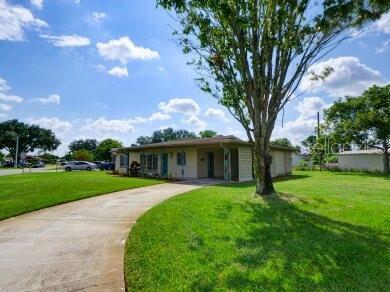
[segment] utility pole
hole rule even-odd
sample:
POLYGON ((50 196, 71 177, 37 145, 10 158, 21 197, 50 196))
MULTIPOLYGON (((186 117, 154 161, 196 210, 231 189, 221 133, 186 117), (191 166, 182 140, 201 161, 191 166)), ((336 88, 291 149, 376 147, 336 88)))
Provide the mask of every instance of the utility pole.
MULTIPOLYGON (((317 113, 317 143, 319 143, 320 135, 320 115, 318 111, 317 113)), ((322 156, 322 149, 320 149, 319 160, 319 169, 321 172, 322 156)))
POLYGON ((15 166, 17 169, 18 159, 18 155, 19 141, 19 137, 16 133, 16 146, 15 161, 15 166))

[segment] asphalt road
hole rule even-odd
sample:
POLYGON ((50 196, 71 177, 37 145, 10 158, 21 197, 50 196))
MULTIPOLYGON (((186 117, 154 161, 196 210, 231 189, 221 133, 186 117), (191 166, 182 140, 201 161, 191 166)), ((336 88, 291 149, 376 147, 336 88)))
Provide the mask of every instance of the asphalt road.
POLYGON ((0 168, 0 176, 10 175, 17 174, 29 173, 46 172, 54 172, 59 171, 57 172, 64 171, 62 168, 63 167, 58 166, 56 171, 56 168, 52 166, 48 167, 42 168, 25 168, 24 170, 20 168, 0 168))

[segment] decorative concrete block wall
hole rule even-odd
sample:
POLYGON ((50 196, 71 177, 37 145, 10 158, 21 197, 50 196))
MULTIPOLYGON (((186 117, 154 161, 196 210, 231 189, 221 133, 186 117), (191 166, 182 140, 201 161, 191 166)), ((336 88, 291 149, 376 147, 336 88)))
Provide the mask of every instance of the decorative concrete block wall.
POLYGON ((238 150, 239 177, 239 181, 249 181, 253 180, 253 176, 252 167, 253 163, 252 158, 252 149, 248 147, 240 147, 238 150))

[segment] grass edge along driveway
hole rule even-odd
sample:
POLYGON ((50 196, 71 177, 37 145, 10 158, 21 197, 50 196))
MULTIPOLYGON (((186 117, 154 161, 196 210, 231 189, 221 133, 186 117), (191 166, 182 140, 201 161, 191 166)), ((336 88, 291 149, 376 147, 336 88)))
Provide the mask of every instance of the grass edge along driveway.
POLYGON ((137 178, 116 176, 100 171, 84 172, 72 171, 74 172, 40 173, 23 174, 4 176, 0 176, 0 220, 2 220, 26 213, 53 206, 78 200, 117 191, 141 187, 163 183, 163 180, 158 180, 137 178))
POLYGON ((254 185, 249 183, 213 186, 200 189, 172 198, 151 209, 141 217, 133 227, 127 240, 124 265, 126 282, 128 290, 321 290, 365 290, 384 291, 390 286, 389 263, 389 229, 388 222, 390 218, 390 177, 366 174, 319 172, 296 172, 293 176, 276 182, 276 188, 281 194, 264 199, 254 195, 254 185))

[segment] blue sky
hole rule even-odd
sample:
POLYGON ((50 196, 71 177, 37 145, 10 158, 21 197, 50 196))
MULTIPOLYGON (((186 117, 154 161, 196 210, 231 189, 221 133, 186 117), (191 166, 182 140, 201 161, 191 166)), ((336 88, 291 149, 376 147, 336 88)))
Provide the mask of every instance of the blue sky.
MULTIPOLYGON (((187 58, 175 43, 171 34, 173 21, 165 11, 157 8, 154 0, 103 1, 93 0, 26 0, 22 1, 0 0, 0 121, 13 118, 51 128, 61 139, 63 143, 55 153, 62 154, 67 150, 67 144, 75 138, 96 138, 100 140, 107 137, 117 138, 127 145, 135 141, 138 136, 151 134, 154 130, 169 126, 197 131, 207 128, 215 130, 221 134, 233 134, 245 139, 245 133, 227 111, 208 95, 200 91, 194 81, 196 74, 186 64, 187 58)), ((388 13, 375 23, 369 24, 367 32, 344 43, 318 63, 311 68, 316 71, 330 64, 336 71, 323 83, 308 84, 308 79, 303 80, 301 89, 309 88, 305 93, 292 101, 285 108, 284 128, 279 117, 273 137, 288 137, 296 144, 313 131, 316 111, 327 107, 339 96, 359 94, 370 85, 388 83, 390 76, 390 14, 388 13)))

